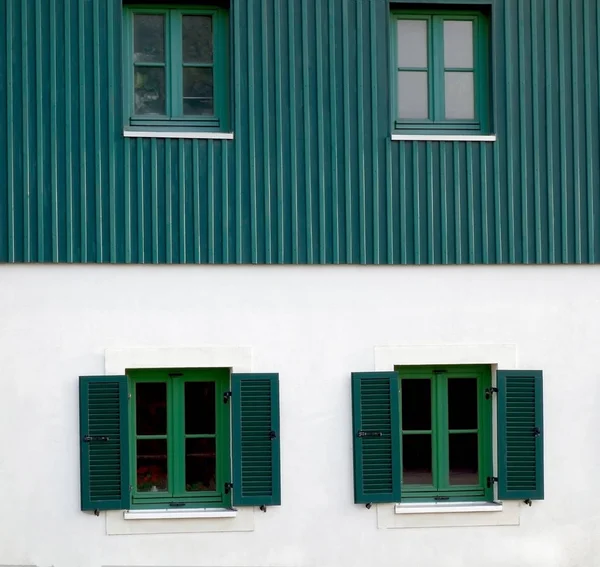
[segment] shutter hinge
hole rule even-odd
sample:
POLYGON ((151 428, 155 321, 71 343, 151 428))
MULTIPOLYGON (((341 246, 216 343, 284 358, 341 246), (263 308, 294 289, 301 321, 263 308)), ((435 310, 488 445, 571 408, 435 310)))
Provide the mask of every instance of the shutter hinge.
POLYGON ((493 484, 498 482, 498 477, 492 477, 488 476, 487 479, 487 488, 491 488, 493 484))
POLYGON ((228 391, 224 393, 223 398, 223 403, 226 404, 227 404, 229 400, 232 396, 232 392, 230 391, 228 391))
POLYGON ((234 485, 230 482, 226 482, 224 485, 224 490, 225 494, 229 494, 234 485))
POLYGON ((128 393, 128 399, 131 399, 132 397, 131 393, 128 393))
POLYGON ((496 387, 485 388, 485 397, 486 399, 490 399, 493 393, 498 393, 498 388, 496 387))

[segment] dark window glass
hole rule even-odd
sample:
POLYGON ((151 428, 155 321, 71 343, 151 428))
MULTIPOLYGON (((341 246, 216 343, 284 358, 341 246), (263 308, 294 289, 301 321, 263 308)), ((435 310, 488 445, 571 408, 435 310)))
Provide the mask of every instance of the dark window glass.
POLYGON ((168 490, 167 439, 137 439, 137 490, 140 492, 163 492, 168 490))
POLYGON ((135 66, 134 73, 134 102, 136 115, 166 115, 166 110, 165 71, 164 67, 135 66))
POLYGON ((216 425, 215 412, 215 382, 185 382, 185 433, 189 435, 192 434, 214 434, 216 425))
POLYGON ((216 440, 213 438, 186 438, 185 473, 186 491, 216 491, 216 440))
POLYGON ((161 382, 151 383, 137 383, 135 387, 136 395, 136 435, 167 435, 167 429, 166 388, 166 384, 161 382))
POLYGON ((448 417, 450 430, 463 429, 478 429, 477 378, 450 378, 448 381, 448 417))
POLYGON ((184 67, 183 72, 183 104, 184 114, 189 115, 210 115, 214 114, 214 92, 213 69, 204 67, 184 67))
POLYGON ((451 485, 477 485, 479 481, 478 452, 478 437, 477 433, 451 433, 449 436, 449 480, 451 485))
POLYGON ((432 450, 431 435, 425 434, 415 434, 413 435, 403 435, 402 444, 403 442, 402 454, 403 480, 404 484, 433 485, 432 464, 432 450))
POLYGON ((404 431, 413 430, 430 430, 432 421, 431 418, 431 380, 427 379, 403 379, 401 383, 402 413, 402 428, 404 431))
POLYGON ((165 63, 165 15, 137 14, 134 17, 134 63, 165 63))
POLYGON ((213 57, 212 16, 186 15, 182 19, 183 63, 213 63, 213 57))

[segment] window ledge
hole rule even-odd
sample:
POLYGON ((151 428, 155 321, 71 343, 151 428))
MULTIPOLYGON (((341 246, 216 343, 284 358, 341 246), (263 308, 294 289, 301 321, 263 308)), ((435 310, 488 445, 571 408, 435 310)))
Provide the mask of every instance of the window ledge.
POLYGON ((145 138, 160 138, 183 139, 206 139, 229 140, 234 140, 234 132, 205 132, 183 131, 163 131, 159 130, 155 131, 137 130, 133 130, 125 129, 123 132, 124 137, 145 138))
POLYGON ((169 509, 135 510, 128 510, 123 512, 123 518, 126 520, 150 520, 173 519, 197 519, 206 518, 210 519, 219 518, 235 518, 237 515, 237 510, 233 509, 219 508, 192 508, 179 510, 169 509))
POLYGON ((441 503, 415 503, 395 504, 395 514, 429 514, 452 513, 467 513, 490 512, 500 512, 504 509, 502 503, 496 502, 462 502, 452 503, 445 502, 441 503))
POLYGON ((497 138, 496 134, 490 135, 475 135, 453 134, 435 135, 437 134, 392 134, 391 137, 392 141, 457 141, 468 142, 472 141, 477 142, 495 142, 497 138))

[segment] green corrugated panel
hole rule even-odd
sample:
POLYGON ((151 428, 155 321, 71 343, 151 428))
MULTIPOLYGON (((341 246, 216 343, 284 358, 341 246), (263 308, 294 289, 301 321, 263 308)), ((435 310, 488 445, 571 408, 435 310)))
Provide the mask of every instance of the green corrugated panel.
POLYGON ((232 374, 232 407, 233 471, 233 504, 241 506, 281 505, 279 401, 279 374, 254 374, 232 374))
POLYGON ((498 386, 498 481, 499 485, 498 494, 500 499, 544 499, 543 421, 542 371, 499 371, 497 376, 498 386))
POLYGON ((354 491, 356 503, 399 502, 401 492, 400 437, 400 417, 398 387, 398 375, 394 372, 357 372, 352 374, 353 440, 354 462, 354 491))
POLYGON ((82 376, 80 380, 80 451, 81 473, 81 510, 129 509, 128 443, 127 376, 82 376))
POLYGON ((0 262, 258 263, 473 264, 536 263, 599 263, 600 257, 600 123, 597 106, 600 83, 600 4, 594 0, 489 0, 492 24, 493 126, 498 142, 391 142, 388 20, 391 4, 386 0, 251 0, 231 3, 231 75, 234 141, 124 139, 122 133, 122 0, 5 0, 0 9, 0 262))

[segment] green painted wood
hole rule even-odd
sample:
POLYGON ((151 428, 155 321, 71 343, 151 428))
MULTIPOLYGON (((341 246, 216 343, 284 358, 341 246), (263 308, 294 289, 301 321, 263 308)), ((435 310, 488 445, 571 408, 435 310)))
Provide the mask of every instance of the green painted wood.
POLYGON ((269 506, 281 504, 280 436, 279 381, 278 374, 243 373, 233 373, 232 378, 232 443, 233 481, 233 506, 269 506))
POLYGON ((352 376, 352 393, 354 477, 354 498, 356 503, 399 502, 401 494, 400 416, 398 389, 398 375, 394 372, 354 372, 352 376))
POLYGON ((499 370, 497 374, 498 396, 498 493, 499 499, 544 499, 543 412, 543 404, 542 371, 507 371, 499 370))
POLYGON ((128 406, 127 376, 81 376, 79 382, 80 431, 81 510, 111 510, 128 509, 130 504, 129 478, 128 406))
POLYGON ((594 0, 462 0, 458 5, 489 12, 491 67, 491 131, 499 136, 496 143, 390 141, 393 91, 390 81, 390 12, 404 3, 384 0, 250 0, 232 3, 229 12, 229 121, 235 140, 177 140, 124 138, 123 9, 122 0, 4 0, 0 12, 0 262, 136 263, 381 264, 567 264, 600 262, 600 124, 595 93, 600 91, 600 4, 594 0))

